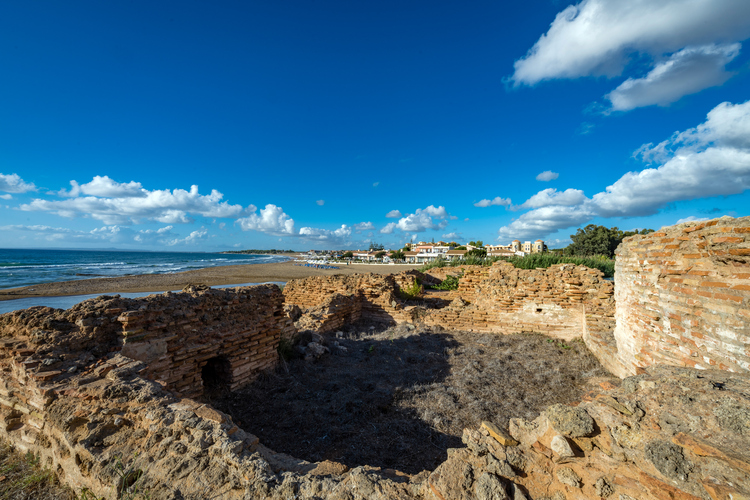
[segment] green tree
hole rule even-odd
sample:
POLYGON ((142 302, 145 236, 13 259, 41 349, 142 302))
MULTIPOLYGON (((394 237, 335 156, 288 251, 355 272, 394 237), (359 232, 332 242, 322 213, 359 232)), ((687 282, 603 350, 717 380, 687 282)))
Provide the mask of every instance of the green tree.
POLYGON ((476 248, 466 252, 465 256, 468 257, 472 256, 476 257, 483 258, 487 256, 487 252, 486 249, 480 248, 476 248))
POLYGON ((342 256, 342 258, 349 258, 349 259, 353 258, 353 252, 349 251, 346 251, 342 256))
POLYGON ((374 251, 384 250, 384 246, 375 242, 372 242, 370 245, 369 250, 371 251, 376 250, 374 251))
POLYGON ((478 240, 476 241, 471 241, 467 244, 470 246, 481 248, 484 246, 482 240, 478 240))
POLYGON ((402 250, 399 250, 395 251, 390 254, 390 258, 394 260, 403 260, 405 259, 405 255, 403 251, 402 250))
POLYGON ((603 255, 612 258, 617 247, 622 241, 626 237, 638 234, 648 234, 654 231, 651 229, 647 229, 623 232, 616 227, 611 228, 590 224, 582 229, 579 228, 575 234, 570 236, 573 243, 564 249, 564 255, 576 255, 580 256, 603 255))
POLYGON ((379 251, 375 254, 375 258, 379 259, 383 258, 386 254, 386 252, 384 251, 379 251))

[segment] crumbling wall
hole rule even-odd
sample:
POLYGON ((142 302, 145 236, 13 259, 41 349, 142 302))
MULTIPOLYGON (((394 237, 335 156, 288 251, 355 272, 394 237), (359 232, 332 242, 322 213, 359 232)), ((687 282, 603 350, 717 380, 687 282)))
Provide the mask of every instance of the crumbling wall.
POLYGON ((605 366, 620 376, 634 374, 640 368, 657 364, 664 364, 702 368, 716 368, 737 372, 750 370, 750 242, 746 239, 750 231, 750 217, 734 219, 724 218, 698 223, 688 223, 663 229, 650 235, 628 237, 617 250, 615 296, 617 303, 615 339, 616 351, 614 356, 601 359, 605 366))
POLYGON ((317 276, 288 281, 283 292, 286 304, 292 304, 307 310, 306 316, 311 316, 314 324, 323 331, 330 331, 344 324, 351 319, 359 319, 387 323, 400 323, 414 321, 413 307, 403 306, 399 295, 402 289, 407 290, 416 285, 422 274, 415 271, 407 271, 394 275, 381 275, 370 273, 349 275, 317 276), (338 295, 347 298, 335 298, 338 295))
POLYGON ((424 318, 425 323, 451 329, 470 331, 508 333, 537 332, 564 339, 570 339, 583 336, 585 330, 595 333, 614 329, 614 307, 612 283, 604 279, 601 271, 571 264, 559 264, 546 269, 525 270, 516 268, 510 263, 499 261, 488 267, 475 267, 466 270, 459 282, 456 299, 447 307, 428 312, 424 318))
POLYGON ((276 348, 282 332, 292 327, 291 320, 284 315, 282 294, 274 284, 251 287, 215 290, 206 287, 190 288, 184 293, 168 293, 136 299, 105 296, 83 302, 66 311, 37 307, 0 316, 0 338, 28 339, 31 344, 49 346, 38 350, 31 348, 21 353, 26 356, 22 364, 25 369, 32 370, 32 377, 44 380, 63 379, 70 369, 75 371, 83 362, 70 353, 99 358, 104 353, 119 351, 124 355, 145 363, 143 375, 159 383, 174 393, 190 397, 199 397, 203 391, 202 371, 210 360, 216 361, 218 373, 213 373, 232 389, 250 381, 261 370, 274 366, 278 359, 276 348))

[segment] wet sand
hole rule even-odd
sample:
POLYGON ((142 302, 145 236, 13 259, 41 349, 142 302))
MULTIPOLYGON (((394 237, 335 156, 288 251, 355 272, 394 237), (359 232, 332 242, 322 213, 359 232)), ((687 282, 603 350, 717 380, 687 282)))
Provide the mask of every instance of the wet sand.
POLYGON ((380 274, 389 274, 419 267, 415 265, 355 264, 336 264, 340 269, 328 270, 294 265, 292 261, 276 263, 222 266, 169 274, 139 275, 46 283, 17 288, 0 290, 0 301, 35 297, 148 292, 159 293, 172 290, 179 290, 188 285, 204 284, 209 286, 286 281, 313 276, 324 276, 373 272, 380 274))

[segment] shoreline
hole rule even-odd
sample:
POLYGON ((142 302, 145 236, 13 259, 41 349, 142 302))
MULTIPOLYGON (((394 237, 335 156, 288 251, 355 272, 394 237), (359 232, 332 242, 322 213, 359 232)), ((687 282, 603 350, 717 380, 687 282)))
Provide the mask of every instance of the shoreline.
POLYGON ((53 297, 97 294, 138 293, 162 293, 168 291, 182 289, 186 286, 200 284, 211 286, 234 285, 249 283, 282 282, 314 276, 330 276, 338 274, 351 274, 372 272, 378 274, 390 274, 419 267, 419 265, 362 264, 338 265, 339 269, 321 269, 294 265, 294 261, 289 260, 281 262, 258 264, 244 264, 219 266, 175 273, 125 276, 54 282, 0 290, 0 301, 39 297, 53 297))

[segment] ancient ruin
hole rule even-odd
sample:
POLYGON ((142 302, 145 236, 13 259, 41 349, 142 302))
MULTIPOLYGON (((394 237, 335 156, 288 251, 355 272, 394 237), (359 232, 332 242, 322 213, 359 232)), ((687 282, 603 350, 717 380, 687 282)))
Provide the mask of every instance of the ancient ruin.
POLYGON ((507 264, 463 269, 458 290, 420 301, 408 300, 413 289, 456 270, 381 276, 372 274, 310 278, 288 283, 283 292, 273 285, 217 290, 200 287, 138 299, 102 296, 64 311, 37 307, 0 316, 0 436, 21 450, 33 452, 67 484, 110 499, 115 483, 141 483, 154 498, 287 498, 556 499, 750 499, 750 344, 747 331, 750 249, 744 238, 750 230, 750 218, 722 219, 667 228, 653 234, 628 238, 618 249, 615 283, 605 280, 599 271, 566 264, 545 269, 519 270, 507 264), (204 389, 216 385, 235 389, 280 363, 276 346, 299 331, 331 332, 360 319, 409 325, 418 324, 492 334, 538 332, 565 341, 578 336, 611 372, 626 379, 605 383, 575 406, 553 405, 532 421, 513 419, 506 430, 489 421, 463 432, 464 447, 448 450, 448 459, 432 471, 413 474, 363 465, 351 469, 332 460, 312 463, 268 449, 257 438, 203 400, 204 389), (120 458, 130 464, 126 475, 115 475, 111 465, 120 458))

